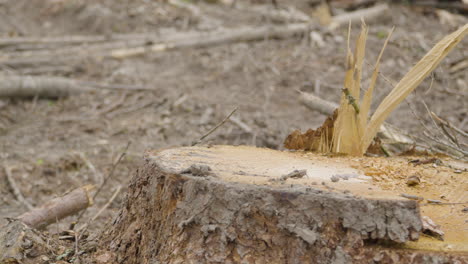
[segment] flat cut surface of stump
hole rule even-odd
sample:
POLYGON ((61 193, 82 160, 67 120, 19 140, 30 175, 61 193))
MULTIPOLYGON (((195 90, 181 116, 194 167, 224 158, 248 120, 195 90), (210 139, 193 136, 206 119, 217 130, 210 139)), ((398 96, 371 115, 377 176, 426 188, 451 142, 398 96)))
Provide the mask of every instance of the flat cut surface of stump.
POLYGON ((467 164, 462 162, 448 159, 443 161, 447 166, 437 166, 439 160, 431 157, 381 158, 340 156, 334 157, 300 151, 292 152, 242 146, 215 146, 210 148, 206 147, 192 147, 169 149, 154 153, 148 156, 156 162, 167 171, 180 172, 194 164, 210 165, 213 174, 224 181, 243 183, 276 187, 284 187, 289 185, 305 186, 330 192, 346 193, 369 199, 395 200, 409 201, 401 195, 413 196, 426 199, 418 202, 421 206, 422 215, 429 216, 435 223, 440 225, 445 234, 443 241, 424 235, 416 242, 407 243, 405 247, 422 249, 460 252, 468 252, 468 244, 467 213, 463 211, 468 205, 467 201, 468 181, 467 164), (272 181, 290 173, 295 170, 307 170, 307 175, 299 179, 291 178, 285 181, 272 181), (412 176, 418 177, 422 182, 416 186, 407 186, 407 179, 412 176), (408 161, 424 161, 435 159, 435 163, 416 165, 408 161), (445 205, 429 204, 428 199, 450 204, 445 205))
MULTIPOLYGON (((218 262, 225 263, 305 263, 369 263, 368 259, 379 259, 385 263, 392 263, 397 259, 401 263, 441 263, 468 260, 462 243, 443 242, 445 246, 426 248, 430 243, 421 246, 416 242, 408 246, 409 241, 418 239, 422 230, 419 201, 401 197, 398 188, 370 173, 368 168, 378 168, 378 159, 346 157, 331 157, 301 152, 286 152, 243 146, 213 146, 209 147, 185 147, 149 152, 145 155, 146 164, 140 168, 131 183, 125 203, 109 230, 102 235, 102 244, 116 255, 117 261, 128 263, 138 263, 142 259, 167 263, 206 263, 218 262), (296 170, 307 170, 302 178, 283 178, 296 170), (378 246, 382 241, 386 246, 378 246)), ((400 175, 400 181, 405 181, 405 175, 400 175)))

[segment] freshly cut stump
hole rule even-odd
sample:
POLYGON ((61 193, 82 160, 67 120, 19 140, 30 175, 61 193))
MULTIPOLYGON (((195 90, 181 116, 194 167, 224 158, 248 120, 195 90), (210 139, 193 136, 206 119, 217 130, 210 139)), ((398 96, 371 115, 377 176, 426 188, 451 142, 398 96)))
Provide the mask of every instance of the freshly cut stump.
POLYGON ((144 166, 138 170, 130 185, 124 205, 108 230, 103 233, 101 243, 103 250, 96 253, 107 256, 112 255, 117 263, 369 263, 374 261, 384 263, 451 263, 468 261, 466 251, 450 252, 441 250, 431 251, 405 247, 407 241, 417 240, 422 230, 419 201, 401 197, 398 193, 386 190, 357 168, 366 158, 339 157, 335 158, 301 152, 284 152, 244 146, 213 146, 209 147, 183 147, 146 153, 144 166))

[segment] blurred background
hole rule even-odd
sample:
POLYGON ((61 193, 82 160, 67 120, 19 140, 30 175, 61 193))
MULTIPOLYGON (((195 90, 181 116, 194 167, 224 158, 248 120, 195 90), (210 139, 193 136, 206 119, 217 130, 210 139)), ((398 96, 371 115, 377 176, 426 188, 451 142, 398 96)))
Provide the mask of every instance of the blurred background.
MULTIPOLYGON (((94 215, 118 188, 123 188, 120 194, 89 229, 96 230, 102 227, 119 205, 127 184, 140 164, 145 150, 191 145, 237 108, 231 119, 204 140, 203 144, 242 144, 283 150, 283 141, 293 129, 305 130, 320 126, 327 116, 320 112, 309 109, 300 101, 300 90, 334 103, 339 101, 344 76, 347 45, 348 18, 352 16, 351 48, 360 29, 360 15, 370 27, 363 76, 363 89, 367 89, 375 61, 391 27, 396 28, 381 60, 381 73, 375 92, 374 103, 378 103, 413 65, 442 38, 467 22, 467 4, 462 1, 383 1, 348 0, 325 1, 301 0, 288 1, 238 0, 203 1, 187 0, 153 1, 147 0, 41 0, 0 0, 0 147, 0 211, 0 217, 14 217, 27 210, 27 206, 16 198, 8 181, 3 180, 8 170, 28 204, 38 206, 53 197, 86 184, 101 185, 130 141, 126 154, 96 200, 96 204, 85 213, 84 220, 94 215), (38 91, 32 94, 27 91, 32 87, 38 91)), ((413 137, 444 137, 428 113, 428 109, 466 133, 468 126, 467 108, 468 78, 468 39, 465 39, 392 115, 387 122, 413 137)), ((71 220, 59 223, 65 229, 71 220)))

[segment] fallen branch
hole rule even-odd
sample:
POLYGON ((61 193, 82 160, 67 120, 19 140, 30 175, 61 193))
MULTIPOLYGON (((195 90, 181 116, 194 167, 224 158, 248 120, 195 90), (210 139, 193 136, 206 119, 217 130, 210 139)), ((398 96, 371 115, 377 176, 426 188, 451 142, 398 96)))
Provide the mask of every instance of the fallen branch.
POLYGON ((306 14, 300 11, 293 7, 287 7, 277 8, 273 6, 269 5, 253 5, 249 4, 243 8, 247 12, 254 12, 258 14, 263 17, 264 17, 273 22, 289 23, 294 22, 310 22, 311 18, 306 14))
POLYGON ((328 27, 332 29, 339 27, 340 25, 347 24, 350 22, 359 22, 363 17, 367 22, 371 19, 379 16, 389 9, 388 5, 386 4, 380 4, 369 8, 361 9, 359 9, 359 10, 347 13, 341 15, 333 16, 330 24, 328 27))
MULTIPOLYGON (((72 46, 62 45, 58 46, 54 44, 66 39, 53 38, 41 40, 48 45, 49 46, 36 49, 25 50, 14 52, 9 52, 5 53, 0 56, 0 64, 15 68, 50 65, 57 66, 86 58, 104 58, 108 57, 121 59, 133 56, 141 55, 147 52, 158 52, 177 49, 203 47, 219 45, 230 43, 261 40, 271 38, 287 38, 299 34, 307 32, 311 28, 311 24, 307 23, 299 23, 280 26, 267 26, 255 28, 249 27, 234 29, 224 29, 212 32, 184 32, 183 34, 155 35, 138 35, 132 34, 128 35, 116 36, 109 38, 105 42, 103 37, 97 36, 90 36, 88 40, 82 36, 69 36, 69 42, 63 42, 77 44, 72 46), (81 43, 76 41, 80 40, 85 41, 81 43)), ((6 45, 9 43, 35 43, 35 41, 41 42, 40 38, 0 39, 0 48, 2 42, 6 45)))
POLYGON ((36 97, 43 98, 56 98, 67 97, 71 95, 97 89, 136 90, 154 90, 154 88, 143 86, 112 84, 104 84, 82 81, 59 77, 26 76, 25 76, 0 76, 0 97, 19 98, 32 98, 36 97))
POLYGON ((61 219, 74 214, 92 205, 93 201, 89 192, 95 187, 91 185, 87 185, 76 189, 61 197, 54 198, 42 206, 34 209, 19 216, 18 219, 32 228, 42 228, 61 219))
POLYGON ((274 38, 286 38, 309 31, 312 25, 308 23, 299 23, 297 24, 293 24, 281 26, 267 26, 256 28, 251 28, 251 27, 232 30, 225 30, 208 34, 201 34, 200 36, 188 39, 185 39, 173 42, 163 42, 148 46, 143 46, 125 49, 117 49, 110 52, 110 57, 118 59, 123 59, 128 57, 142 55, 148 52, 160 52, 185 48, 197 48, 213 46, 231 43, 253 41, 274 38))
POLYGON ((299 99, 302 104, 311 110, 320 112, 321 113, 328 116, 332 115, 334 111, 338 108, 338 104, 328 101, 327 101, 312 94, 299 91, 300 95, 299 99))
POLYGON ((57 98, 64 97, 81 92, 84 88, 78 87, 77 83, 66 78, 50 77, 19 76, 2 76, 0 79, 0 97, 8 97, 31 98, 35 97, 46 98, 57 98))

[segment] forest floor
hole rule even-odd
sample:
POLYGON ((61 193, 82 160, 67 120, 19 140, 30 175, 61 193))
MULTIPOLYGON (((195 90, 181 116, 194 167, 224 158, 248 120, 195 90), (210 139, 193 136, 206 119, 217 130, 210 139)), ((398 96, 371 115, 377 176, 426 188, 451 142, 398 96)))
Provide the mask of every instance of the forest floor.
MULTIPOLYGON (((235 122, 228 121, 203 142, 212 144, 251 145, 283 150, 283 141, 294 128, 303 130, 319 127, 327 117, 300 104, 298 90, 310 92, 329 101, 338 102, 344 77, 348 27, 344 25, 333 30, 317 27, 313 29, 323 43, 306 35, 280 39, 268 39, 162 52, 151 52, 122 59, 96 56, 80 56, 54 64, 40 62, 27 65, 8 65, 3 62, 9 52, 21 52, 21 46, 0 47, 0 70, 3 75, 60 76, 88 82, 146 86, 153 90, 102 89, 58 99, 0 99, 0 165, 13 168, 12 175, 22 194, 31 205, 38 206, 54 197, 86 184, 100 185, 130 141, 129 149, 98 197, 82 218, 86 221, 96 214, 118 188, 123 188, 117 198, 90 226, 90 232, 98 232, 111 219, 121 203, 129 180, 140 165, 145 151, 191 144, 220 122, 236 107, 235 122)), ((188 1, 190 8, 182 7, 164 1, 84 0, 38 0, 0 1, 0 37, 55 37, 75 35, 154 34, 163 36, 188 32, 206 32, 222 28, 257 27, 285 24, 289 21, 275 21, 258 11, 275 9, 269 1, 237 1, 236 5, 188 1)), ((392 5, 385 13, 366 22, 370 26, 363 80, 366 88, 374 64, 389 30, 395 25, 395 31, 382 58, 381 71, 384 76, 377 84, 375 102, 379 102, 412 66, 438 41, 468 21, 466 17, 459 16, 447 22, 430 9, 418 9, 400 5, 392 5)), ((424 105, 464 131, 468 130, 467 102, 468 86, 468 70, 454 71, 453 65, 468 58, 468 39, 464 39, 421 86, 389 117, 389 123, 416 137, 433 124, 424 105)), ((28 210, 16 198, 9 185, 4 170, 0 166, 0 218, 14 217, 28 210)), ((305 5, 305 1, 278 1, 278 9, 293 8, 309 15, 311 7, 305 5)), ((65 230, 76 217, 69 217, 47 228, 52 234, 65 230)), ((351 36, 356 36, 360 26, 355 23, 351 36)), ((338 8, 331 11, 345 12, 338 8)))

